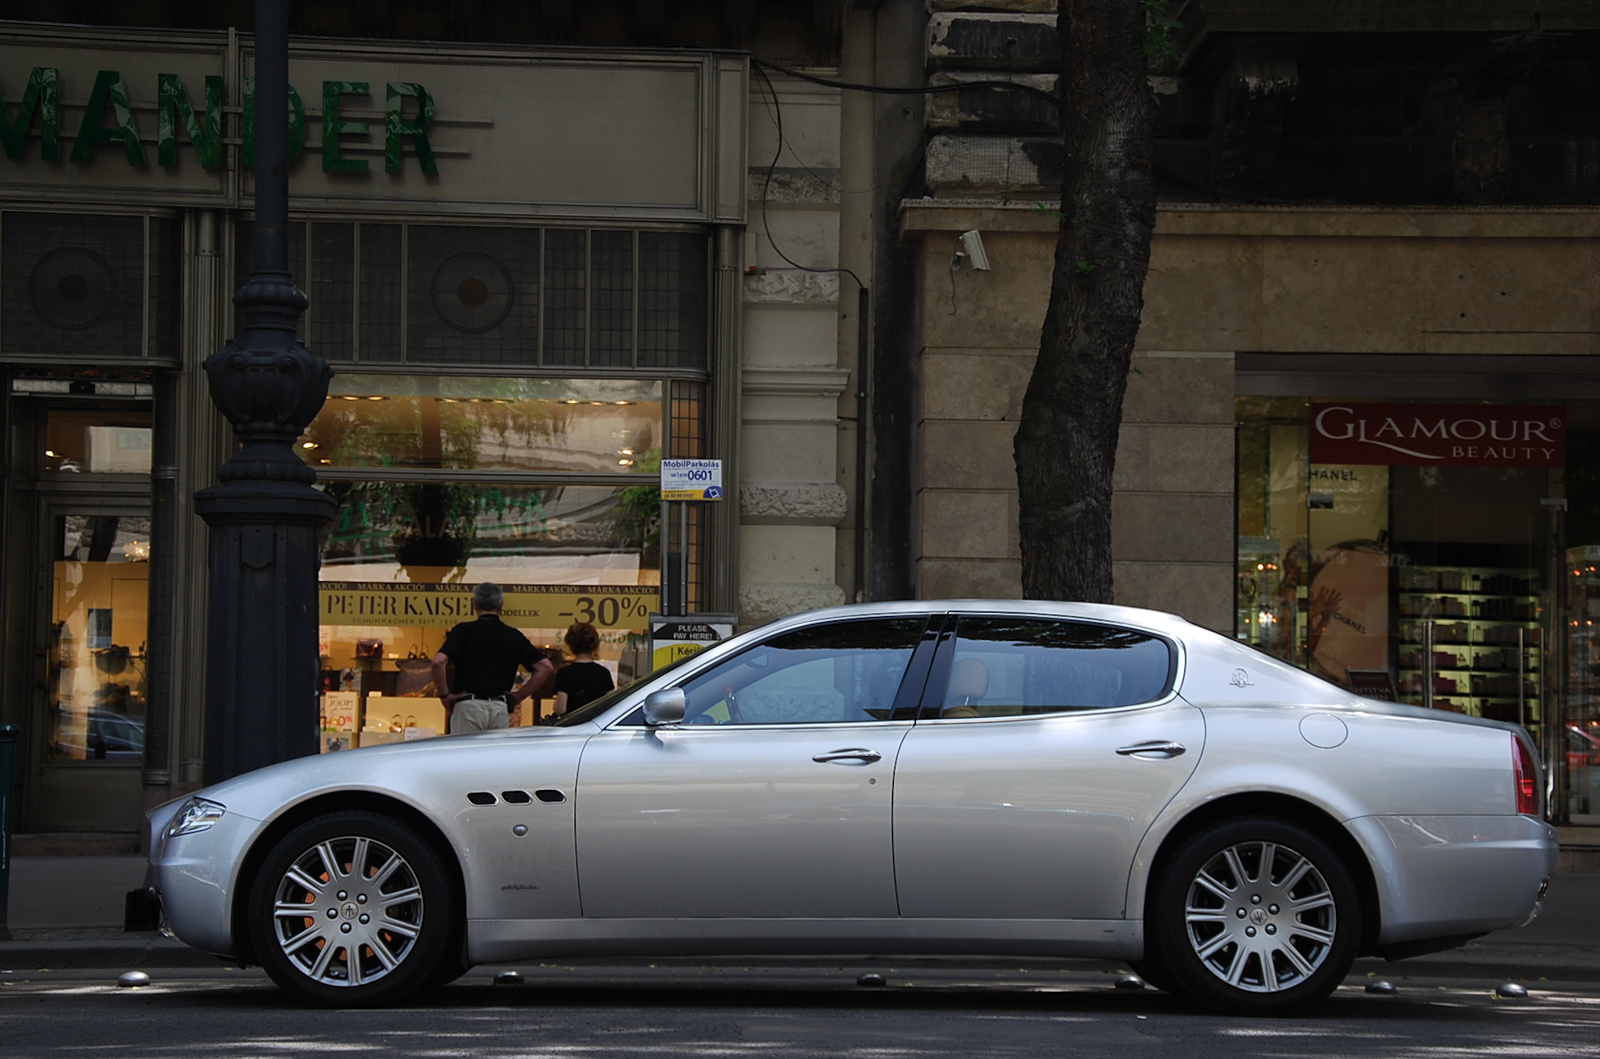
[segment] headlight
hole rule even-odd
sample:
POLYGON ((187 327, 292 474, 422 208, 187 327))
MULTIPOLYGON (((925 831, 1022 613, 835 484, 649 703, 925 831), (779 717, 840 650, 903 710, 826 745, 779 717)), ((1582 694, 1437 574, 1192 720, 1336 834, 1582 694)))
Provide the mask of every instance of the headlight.
POLYGON ((222 804, 197 797, 191 797, 179 809, 173 817, 166 830, 166 837, 169 838, 196 833, 211 828, 222 818, 226 810, 222 804))

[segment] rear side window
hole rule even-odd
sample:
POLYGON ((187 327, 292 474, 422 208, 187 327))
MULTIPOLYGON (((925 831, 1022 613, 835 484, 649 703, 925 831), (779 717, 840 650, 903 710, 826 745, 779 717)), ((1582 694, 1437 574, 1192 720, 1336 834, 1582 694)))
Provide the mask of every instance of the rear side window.
POLYGON ((1173 663, 1172 647, 1164 640, 1143 632, 1096 623, 992 617, 964 617, 959 620, 954 652, 938 717, 985 717, 1031 715, 1129 706, 1162 698, 1169 690, 1173 663))

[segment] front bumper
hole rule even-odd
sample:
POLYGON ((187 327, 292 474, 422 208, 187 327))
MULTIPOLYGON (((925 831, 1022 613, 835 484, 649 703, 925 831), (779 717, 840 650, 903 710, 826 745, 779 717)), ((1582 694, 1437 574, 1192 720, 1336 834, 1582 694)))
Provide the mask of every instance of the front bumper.
POLYGON ((222 957, 235 957, 239 951, 230 931, 233 902, 243 897, 236 893, 237 872, 247 850, 262 824, 230 810, 208 830, 167 839, 166 829, 180 802, 160 807, 151 814, 151 854, 146 889, 152 890, 162 929, 187 944, 222 957))

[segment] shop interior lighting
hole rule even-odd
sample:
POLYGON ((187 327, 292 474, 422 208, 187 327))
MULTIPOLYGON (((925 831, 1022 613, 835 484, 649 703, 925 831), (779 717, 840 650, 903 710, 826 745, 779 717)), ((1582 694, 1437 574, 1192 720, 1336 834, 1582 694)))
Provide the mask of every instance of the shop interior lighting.
POLYGON ((571 405, 575 405, 580 403, 579 399, 568 398, 570 399, 565 399, 563 403, 571 405))
POLYGON ((630 448, 624 448, 619 450, 620 455, 630 456, 634 455, 634 451, 630 448))
POLYGON ((605 402, 600 400, 592 400, 588 403, 596 406, 600 406, 605 404, 605 402))
POLYGON ((318 448, 318 443, 312 441, 302 442, 302 448, 308 450, 318 448))
POLYGON ((382 401, 386 399, 385 397, 378 395, 374 395, 372 396, 368 396, 366 399, 370 401, 382 401))
POLYGON ((58 454, 52 450, 46 449, 44 454, 50 458, 58 458, 58 454))
POLYGON ((150 546, 148 541, 132 540, 126 543, 123 548, 124 559, 135 562, 148 561, 150 557, 150 546))
POLYGON ((626 400, 618 400, 613 402, 615 405, 622 406, 626 406, 630 404, 630 402, 626 400))
POLYGON ((627 458, 623 458, 618 461, 619 466, 630 466, 635 462, 631 459, 627 458))

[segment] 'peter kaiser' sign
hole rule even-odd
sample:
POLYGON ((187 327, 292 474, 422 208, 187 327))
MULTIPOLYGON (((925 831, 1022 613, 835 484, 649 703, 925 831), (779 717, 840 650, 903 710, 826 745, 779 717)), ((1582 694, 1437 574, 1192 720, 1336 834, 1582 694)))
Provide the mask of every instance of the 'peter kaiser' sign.
POLYGON ((1310 462, 1317 464, 1509 467, 1547 468, 1565 466, 1566 412, 1562 405, 1392 404, 1347 402, 1310 404, 1310 462))
POLYGON ((663 501, 711 501, 723 499, 721 461, 710 459, 662 459, 661 464, 661 492, 663 501))

